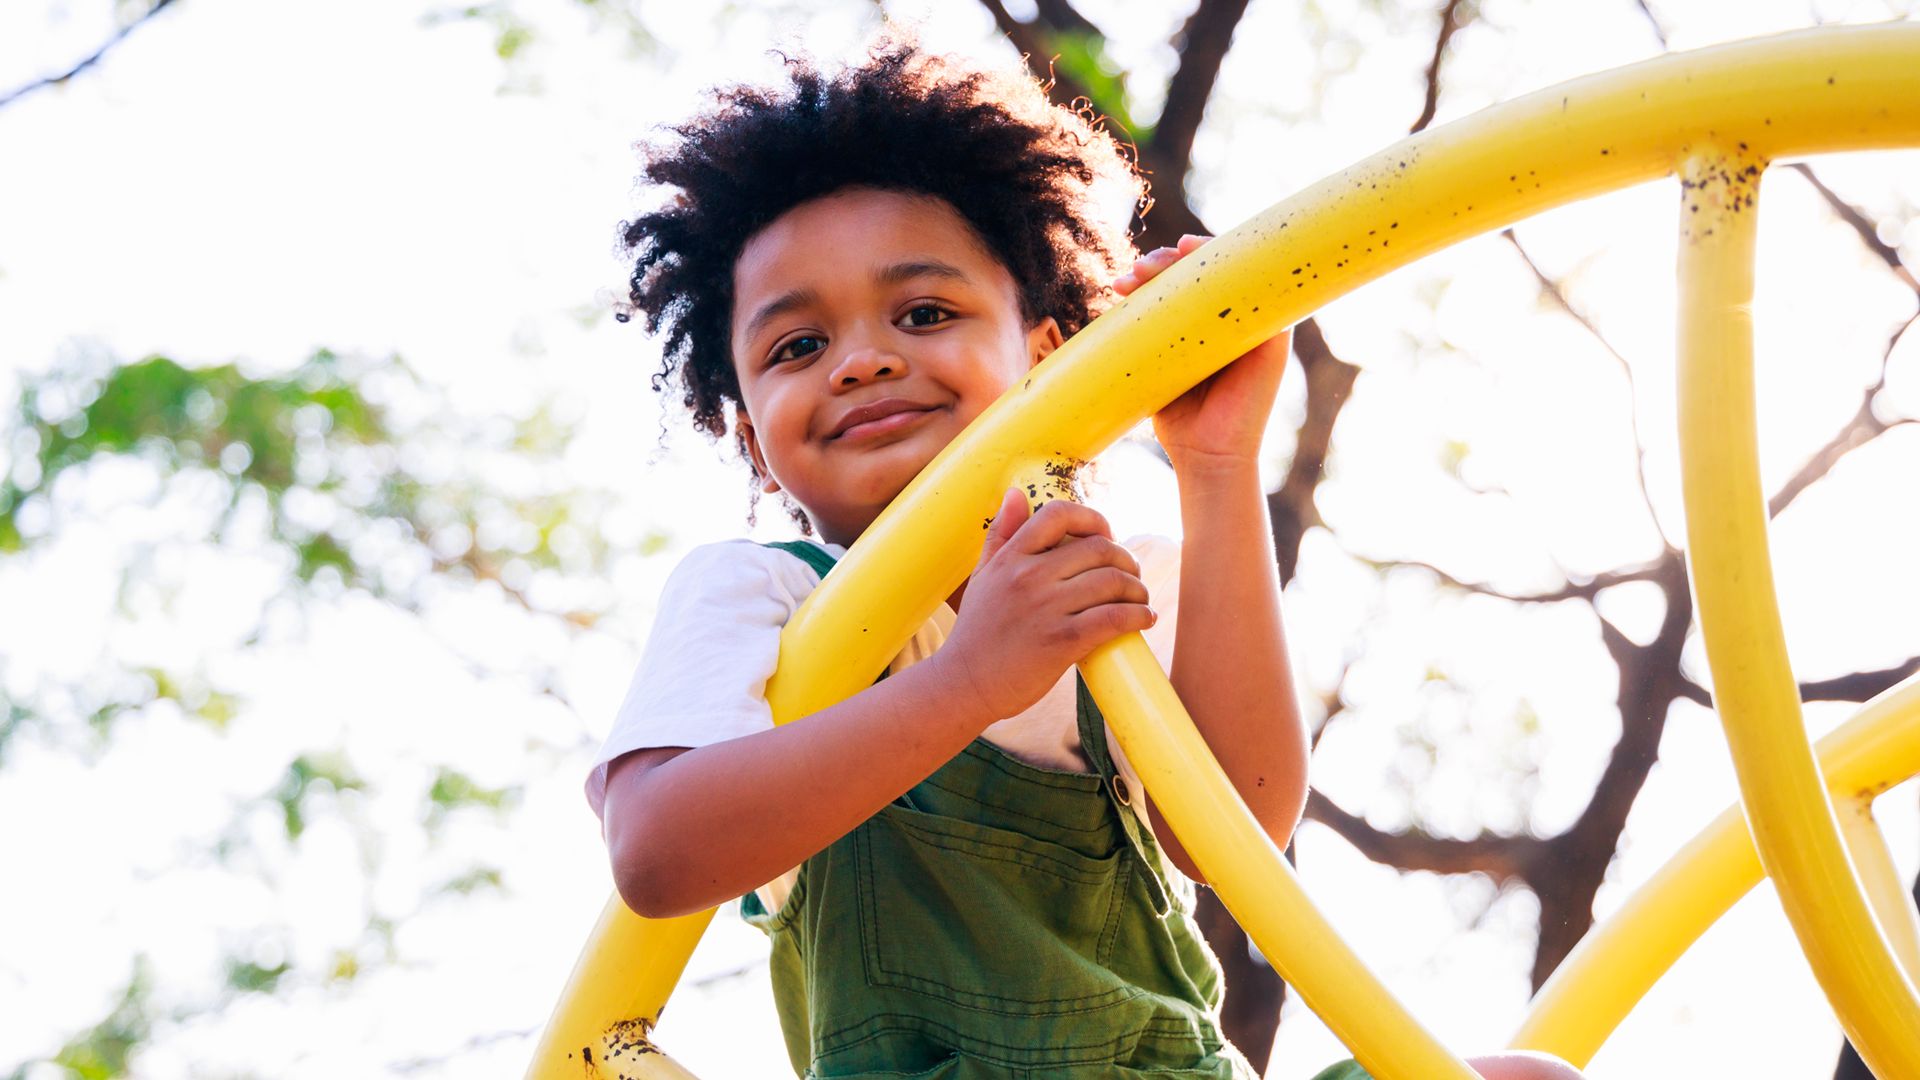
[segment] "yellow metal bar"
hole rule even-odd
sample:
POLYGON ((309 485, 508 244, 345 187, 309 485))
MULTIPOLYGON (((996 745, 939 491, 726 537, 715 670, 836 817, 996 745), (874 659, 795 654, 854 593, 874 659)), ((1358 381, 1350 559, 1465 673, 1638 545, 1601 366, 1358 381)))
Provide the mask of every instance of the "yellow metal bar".
POLYGON ((1805 731, 1796 683, 1790 669, 1772 581, 1754 414, 1751 305, 1757 181, 1764 161, 1750 151, 1702 145, 1685 161, 1680 252, 1680 428, 1690 570, 1720 714, 1760 859, 1779 892, 1785 913, 1851 1041, 1868 1065, 1882 1076, 1920 1076, 1920 1000, 1881 933, 1850 864, 1805 731))
MULTIPOLYGON (((1578 1066, 1585 1066, 1651 987, 1706 930, 1764 877, 1740 808, 1732 805, 1690 841, 1610 917, 1587 934, 1537 994, 1511 1046, 1553 1053, 1578 1066)), ((1818 744, 1818 758, 1831 789, 1845 801, 1865 800, 1920 772, 1920 676, 1878 696, 1818 744)))
POLYGON ((1225 777, 1142 637, 1133 633, 1097 649, 1079 666, 1123 750, 1136 767, 1156 807, 1235 918, 1281 975, 1356 1055, 1371 1074, 1381 1080, 1475 1080, 1477 1074, 1450 1053, 1388 992, 1312 903, 1281 854, 1225 777))
POLYGON ((648 1038, 697 943, 712 920, 714 909, 673 919, 648 920, 631 913, 617 893, 607 901, 536 1048, 527 1076, 568 1079, 628 1076, 640 1080, 675 1080, 685 1071, 654 1048, 648 1038))
MULTIPOLYGON (((1096 455, 1132 426, 1252 346, 1332 300, 1427 253, 1561 204, 1670 174, 1686 149, 1721 132, 1744 132, 1755 153, 1767 156, 1920 145, 1920 25, 1821 29, 1668 56, 1530 94, 1397 144, 1313 185, 1215 240, 1202 254, 1177 263, 1067 342, 948 447, 881 516, 783 631, 780 667, 767 691, 778 721, 809 715, 858 691, 880 670, 974 565, 984 521, 1015 474, 1039 461, 1067 467, 1096 455)), ((657 991, 599 994, 579 978, 568 985, 550 1023, 567 1031, 600 1031, 642 1014, 607 1010, 620 999, 663 1000, 687 954, 672 940, 651 969, 663 983, 657 991)), ((530 1076, 580 1076, 558 1038, 544 1038, 530 1076)), ((1300 968, 1302 979, 1326 986, 1346 976, 1309 958, 1300 968)), ((612 925, 639 918, 621 910, 586 942, 588 954, 604 949, 612 925)), ((651 938, 640 932, 618 938, 630 955, 653 955, 651 938)), ((591 969, 627 982, 630 963, 615 961, 591 969)), ((1361 1030, 1365 1018, 1322 1017, 1339 1030, 1361 1030)), ((1261 900, 1221 893, 1232 909, 1249 912, 1261 900)))
POLYGON ((1847 849, 1869 899, 1877 922, 1910 980, 1920 981, 1920 914, 1916 911, 1905 882, 1896 869, 1886 841, 1873 816, 1871 799, 1853 798, 1837 801, 1836 810, 1847 849))

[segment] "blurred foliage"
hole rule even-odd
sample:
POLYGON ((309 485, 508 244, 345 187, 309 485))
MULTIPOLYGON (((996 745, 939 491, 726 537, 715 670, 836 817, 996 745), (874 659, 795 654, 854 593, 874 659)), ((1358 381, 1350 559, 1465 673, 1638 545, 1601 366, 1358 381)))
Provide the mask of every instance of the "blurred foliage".
POLYGON ((469 895, 486 889, 498 889, 503 887, 503 873, 497 868, 484 866, 475 868, 446 882, 436 891, 461 895, 469 895))
MULTIPOLYGON (((616 502, 611 493, 581 487, 564 468, 576 423, 549 401, 530 402, 517 416, 466 417, 398 357, 349 356, 322 349, 287 370, 263 372, 239 362, 195 366, 161 354, 123 363, 88 352, 27 377, 0 422, 0 563, 32 568, 84 525, 107 527, 122 545, 117 618, 166 626, 186 575, 208 573, 185 554, 269 561, 281 571, 238 638, 181 668, 108 651, 77 681, 68 683, 0 661, 0 769, 23 731, 88 759, 108 752, 122 721, 161 706, 228 736, 246 721, 270 724, 214 666, 293 633, 311 607, 360 593, 424 620, 449 589, 490 594, 531 628, 544 624, 566 635, 598 623, 614 554, 600 520, 616 502)), ((307 972, 290 960, 236 954, 221 961, 221 997, 165 988, 170 1010, 162 1017, 151 1009, 155 986, 144 959, 108 1016, 41 1061, 77 1078, 129 1076, 130 1059, 158 1024, 221 1009, 232 994, 284 994, 290 985, 339 984, 396 960, 395 931, 413 913, 368 905, 364 931, 307 972)), ((223 869, 278 888, 274 831, 296 846, 319 818, 342 818, 370 883, 390 842, 363 811, 380 793, 342 747, 298 749, 264 792, 233 804, 231 821, 201 848, 223 869), (261 810, 280 828, 258 829, 261 810)), ((489 785, 443 763, 427 762, 420 825, 430 840, 453 815, 480 808, 498 829, 521 800, 519 784, 489 785)), ((478 864, 420 888, 418 903, 503 890, 501 869, 478 864)), ((509 675, 498 665, 473 661, 476 677, 509 675)), ((663 538, 649 531, 634 554, 657 552, 663 538)))
POLYGON ((519 802, 520 790, 515 787, 486 788, 460 772, 443 767, 439 771, 428 793, 430 804, 428 819, 430 824, 444 819, 450 812, 467 807, 482 807, 498 812, 509 810, 519 802))
MULTIPOLYGON (((149 1009, 151 978, 148 961, 143 957, 136 957, 133 973, 119 1000, 106 1018, 68 1042, 52 1059, 54 1064, 64 1067, 75 1080, 107 1080, 128 1075, 131 1052, 148 1037, 152 1025, 149 1009)), ((27 1074, 23 1067, 16 1077, 27 1074)))
POLYGON ((273 993, 277 988, 282 977, 291 970, 291 965, 284 961, 266 967, 254 961, 229 958, 226 973, 226 984, 235 991, 243 993, 273 993))
MULTIPOLYGON (((0 557, 25 557, 90 511, 86 482, 105 461, 139 463, 157 480, 148 509, 191 480, 195 492, 217 491, 217 509, 205 533, 156 542, 280 551, 287 578, 274 599, 326 598, 356 589, 415 611, 430 577, 496 588, 530 612, 588 628, 603 614, 598 606, 551 606, 539 599, 540 585, 600 576, 611 553, 595 520, 614 501, 607 493, 579 490, 557 467, 569 444, 571 423, 542 402, 512 423, 463 422, 401 359, 347 358, 322 349, 285 374, 254 377, 232 363, 191 368, 163 355, 120 365, 74 364, 27 378, 0 432, 0 449, 11 450, 12 466, 0 474, 0 557), (545 471, 517 484, 504 483, 488 469, 507 461, 523 477, 531 466, 545 471)), ((243 704, 200 672, 165 671, 144 665, 132 679, 97 679, 72 690, 78 701, 69 708, 101 742, 127 712, 164 700, 220 729, 230 723, 243 704)), ((123 598, 151 571, 152 551, 136 548, 123 577, 123 598)), ((10 700, 0 742, 38 714, 30 701, 10 700)))
POLYGON ((302 755, 291 762, 280 784, 269 797, 280 806, 288 838, 297 840, 306 829, 309 798, 316 795, 329 796, 340 792, 365 790, 366 785, 340 755, 302 755))
POLYGON ((1061 31, 1047 35, 1045 39, 1056 69, 1084 89, 1095 112, 1116 122, 1133 141, 1143 144, 1152 143, 1154 125, 1141 123, 1134 118, 1133 99, 1129 92, 1126 71, 1107 55, 1105 35, 1086 32, 1061 31))

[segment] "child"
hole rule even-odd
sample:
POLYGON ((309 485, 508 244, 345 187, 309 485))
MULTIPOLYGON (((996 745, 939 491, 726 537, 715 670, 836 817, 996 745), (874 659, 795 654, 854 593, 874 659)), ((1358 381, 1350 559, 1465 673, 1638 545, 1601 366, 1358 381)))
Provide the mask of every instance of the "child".
POLYGON ((1219 1030, 1220 970, 1191 919, 1191 882, 1204 880, 1158 815, 1071 667, 1092 648, 1124 632, 1146 631, 1200 730, 1263 827, 1283 846, 1303 811, 1307 749, 1284 646, 1257 450, 1286 357, 1285 334, 1256 349, 1161 412, 1154 425, 1178 477, 1186 540, 1115 542, 1101 514, 1064 500, 1032 512, 1018 490, 1003 498, 975 573, 871 688, 794 724, 774 728, 763 694, 785 620, 891 499, 981 411, 1118 293, 1124 295, 1203 242, 1199 237, 1134 261, 1123 224, 1102 219, 1093 199, 1104 184, 1143 199, 1144 190, 1110 135, 1048 103, 1030 80, 994 78, 895 44, 832 80, 795 61, 785 91, 736 88, 649 158, 645 176, 677 197, 624 227, 636 260, 630 301, 666 339, 665 367, 702 431, 735 434, 761 493, 780 495, 820 543, 708 545, 691 553, 668 581, 644 660, 588 783, 622 896, 637 913, 656 918, 702 910, 735 896, 772 937, 775 995, 794 1068, 812 1077, 1254 1076, 1219 1030))

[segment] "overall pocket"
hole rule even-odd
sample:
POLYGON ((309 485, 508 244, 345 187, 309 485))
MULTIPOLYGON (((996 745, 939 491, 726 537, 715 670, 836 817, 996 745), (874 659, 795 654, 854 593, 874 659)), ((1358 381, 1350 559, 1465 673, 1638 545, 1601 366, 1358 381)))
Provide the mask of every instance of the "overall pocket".
POLYGON ((855 832, 862 961, 869 985, 916 990, 968 1008, 1029 1018, 1086 1012, 1124 1002, 1139 993, 1109 969, 1133 866, 1121 848, 1097 857, 1019 832, 927 813, 894 803, 855 832))

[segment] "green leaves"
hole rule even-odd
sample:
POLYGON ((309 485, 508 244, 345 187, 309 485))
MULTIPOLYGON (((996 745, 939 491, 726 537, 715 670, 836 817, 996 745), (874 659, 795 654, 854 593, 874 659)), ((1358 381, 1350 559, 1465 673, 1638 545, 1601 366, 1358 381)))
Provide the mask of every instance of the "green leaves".
POLYGON ((522 791, 517 787, 488 788, 478 783, 463 773, 449 768, 441 767, 428 793, 430 808, 428 812, 429 824, 435 824, 451 812, 468 807, 482 807, 498 812, 508 810, 517 804, 522 791))
POLYGON ((307 827, 309 799, 316 795, 329 796, 344 791, 356 791, 365 788, 365 782, 353 771, 342 754, 304 754, 293 760, 269 798, 280 806, 288 838, 296 841, 307 827))
POLYGON ((134 969, 126 988, 110 1014, 91 1028, 75 1036, 52 1059, 53 1063, 68 1070, 69 1075, 77 1080, 110 1080, 128 1075, 130 1054, 149 1037, 152 1024, 149 1008, 151 988, 150 965, 143 955, 134 960, 134 969))
POLYGON ((1057 54, 1053 61, 1059 70, 1085 89, 1094 111, 1109 118, 1120 126, 1125 134, 1139 144, 1151 143, 1154 125, 1137 123, 1131 113, 1126 70, 1106 55, 1104 34, 1063 30, 1049 34, 1045 38, 1048 48, 1057 54))
POLYGON ((241 993, 273 993, 281 980, 291 969, 291 965, 283 961, 271 966, 263 966, 257 962, 230 957, 227 962, 226 981, 229 988, 241 993))

